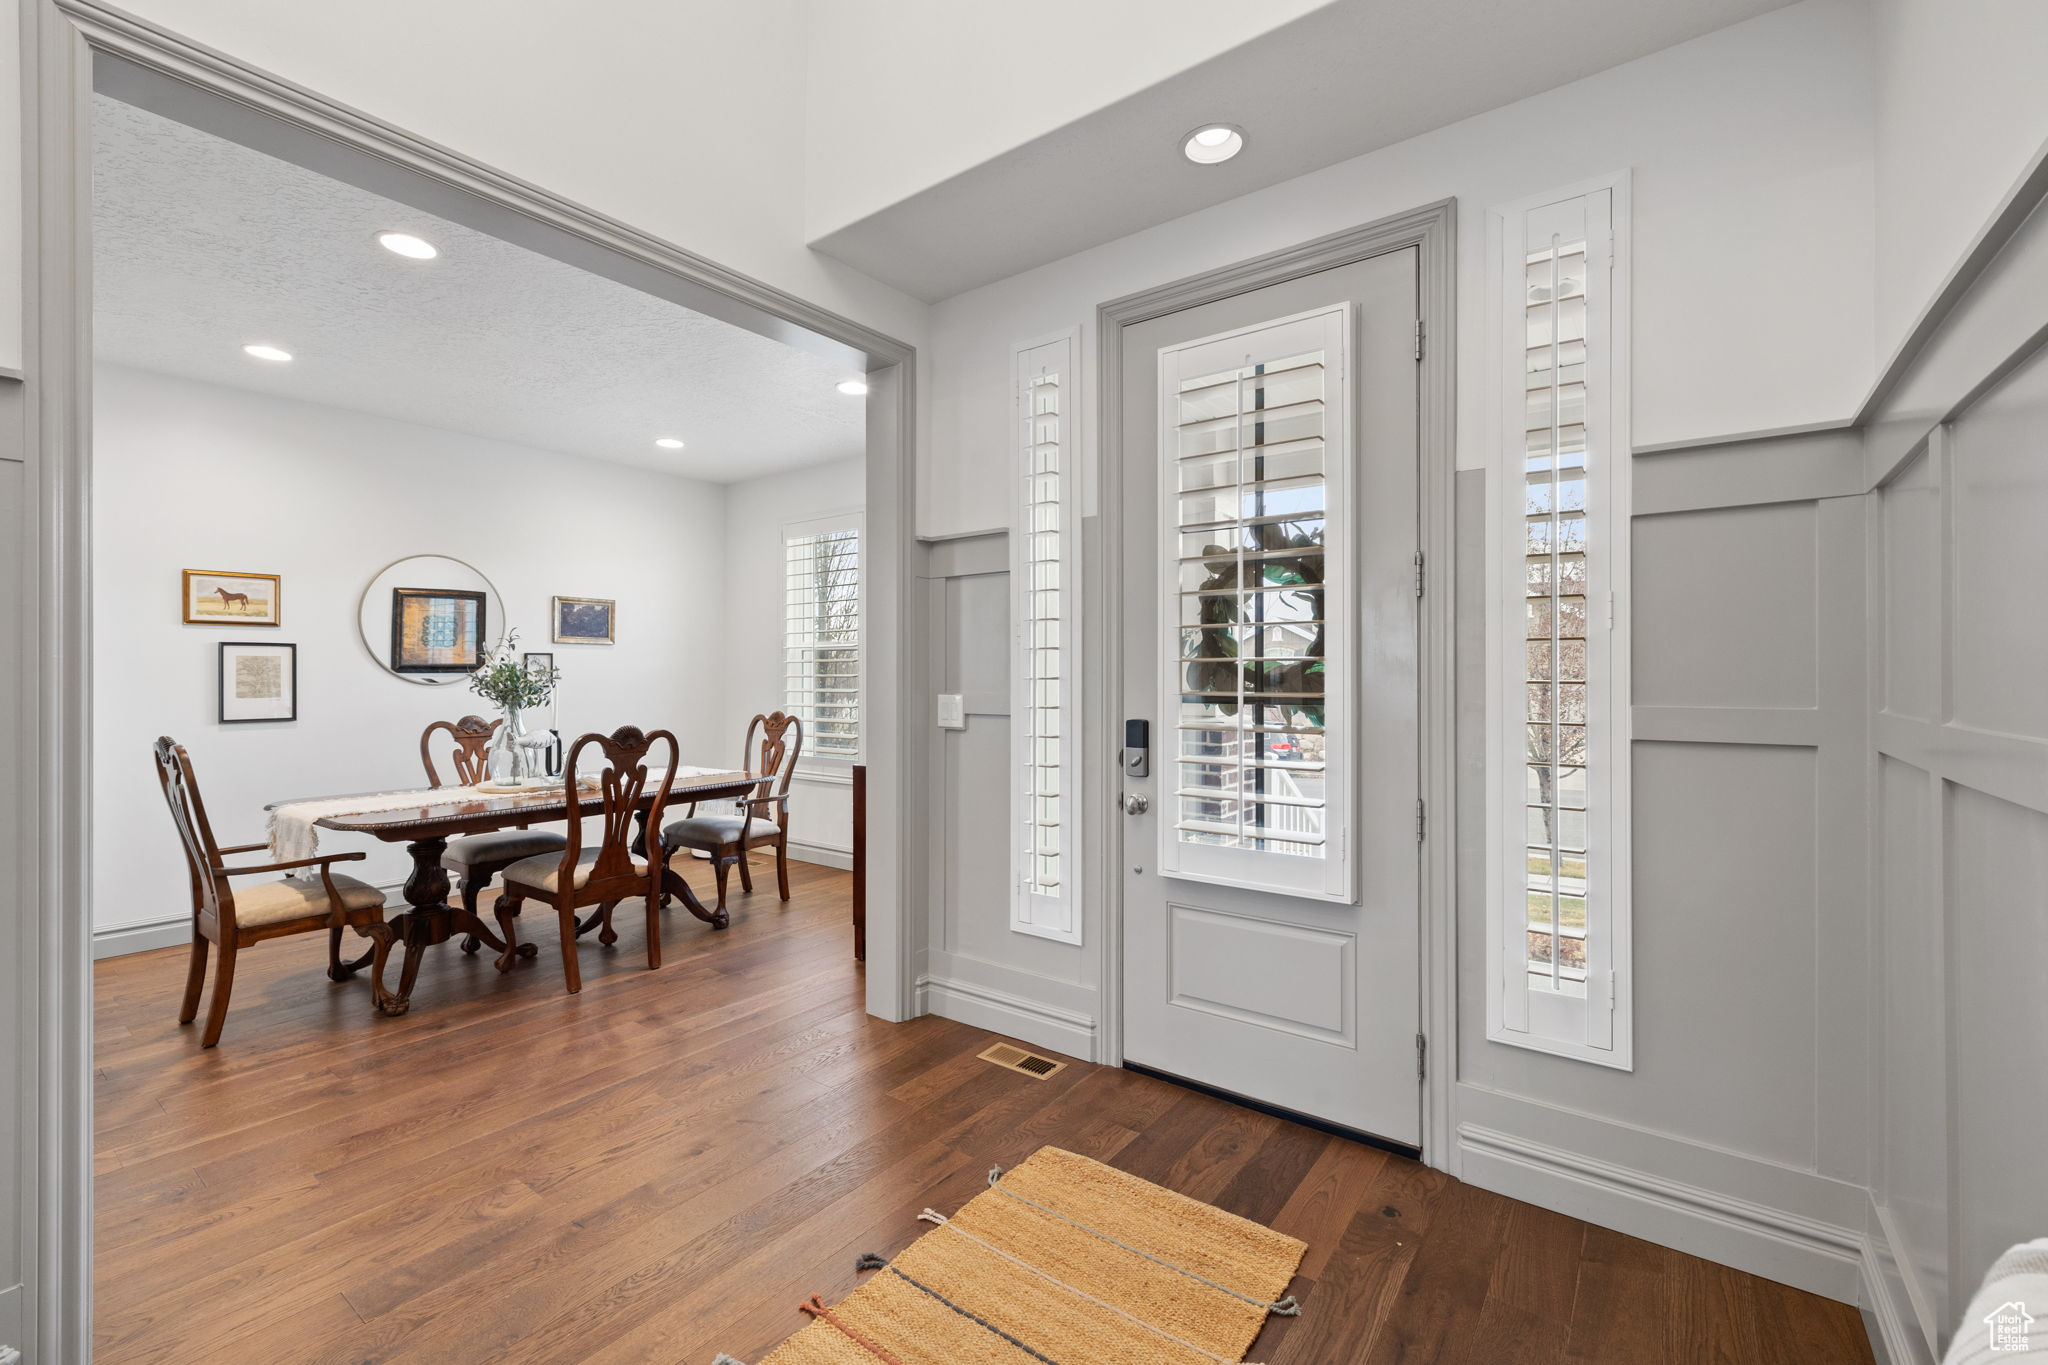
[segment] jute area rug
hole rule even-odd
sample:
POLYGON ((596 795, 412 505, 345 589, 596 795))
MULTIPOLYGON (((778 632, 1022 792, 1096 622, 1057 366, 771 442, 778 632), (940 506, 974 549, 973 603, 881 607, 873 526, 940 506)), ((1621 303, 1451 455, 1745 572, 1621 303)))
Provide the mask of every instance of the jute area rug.
MULTIPOLYGON (((755 1365, 1129 1365, 1237 1365, 1271 1313, 1298 1313, 1292 1298, 1280 1299, 1306 1250, 1303 1242, 1075 1154, 1046 1146, 1009 1172, 992 1172, 990 1187, 949 1218, 928 1209, 921 1217, 938 1224, 890 1262, 864 1255, 858 1268, 876 1273, 837 1305, 827 1306, 815 1295, 800 1308, 815 1320, 755 1365)), ((714 1365, 742 1365, 728 1355, 714 1365)))

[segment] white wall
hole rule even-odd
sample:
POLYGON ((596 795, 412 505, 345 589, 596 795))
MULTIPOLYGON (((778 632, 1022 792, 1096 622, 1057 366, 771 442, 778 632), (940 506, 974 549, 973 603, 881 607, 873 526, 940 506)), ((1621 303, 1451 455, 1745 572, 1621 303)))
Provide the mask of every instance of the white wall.
POLYGON ((1880 362, 1888 358, 1938 286, 2032 159, 2048 144, 2048 8, 2034 0, 1875 0, 1876 68, 1876 338, 1880 362))
MULTIPOLYGON (((748 724, 754 715, 781 709, 784 702, 784 559, 782 529, 788 523, 863 508, 865 460, 854 458, 731 485, 727 491, 725 526, 727 562, 724 593, 727 615, 724 636, 713 644, 725 675, 725 707, 718 735, 719 753, 738 760, 748 724)), ((850 857, 852 846, 851 777, 844 762, 802 760, 791 796, 792 851, 839 863, 850 857)))
MULTIPOLYGON (((1093 308, 1107 299, 1451 196, 1459 198, 1459 373, 1483 375, 1486 208, 1627 166, 1634 171, 1634 440, 1643 445, 1848 418, 1872 382, 1872 104, 1867 11, 1854 0, 1807 1, 1474 118, 1122 239, 935 305, 926 370, 930 418, 920 475, 920 534, 939 537, 1002 527, 1005 522, 1009 345, 1080 323, 1093 368, 1093 308)), ((1480 385, 1460 385, 1458 428, 1461 468, 1480 465, 1486 436, 1480 385)))
MULTIPOLYGON (((183 862, 147 755, 151 741, 167 733, 190 749, 217 837, 229 844, 264 837, 264 804, 287 796, 401 788, 423 782, 417 738, 431 720, 491 711, 463 685, 421 686, 392 677, 367 655, 356 621, 362 588, 390 562, 412 554, 446 554, 475 564, 495 582, 524 649, 553 651, 564 676, 556 711, 567 734, 631 724, 675 729, 687 763, 718 764, 729 758, 718 642, 725 495, 721 487, 344 411, 102 365, 95 376, 95 929, 101 930, 189 915, 183 862), (296 722, 222 725, 216 721, 216 646, 222 639, 297 643, 300 717, 296 722), (283 626, 272 631, 181 624, 177 596, 184 567, 282 573, 283 626), (609 597, 619 601, 619 642, 611 648, 550 643, 551 595, 609 597)), ((370 860, 345 870, 381 885, 403 880, 410 865, 401 846, 328 834, 322 847, 365 848, 370 860)))
POLYGON ((1321 7, 1330 0, 1280 0, 1256 6, 1224 0, 1047 0, 1025 12, 1008 6, 963 4, 955 0, 891 0, 885 4, 859 4, 846 0, 804 0, 809 44, 805 177, 807 241, 820 237, 1321 7))
MULTIPOLYGON (((1861 856, 1861 485, 1817 492, 1799 479, 1857 463, 1854 438, 1838 435, 1799 445, 1639 457, 1639 484, 1663 475, 1669 493, 1636 518, 1639 691, 1635 829, 1636 1070, 1618 1073, 1484 1041, 1483 770, 1468 716, 1461 736, 1461 1043, 1458 1066, 1460 1118, 1509 1144, 1459 1143, 1466 1178, 1840 1297, 1857 1292, 1853 1234, 1867 1171, 1864 898, 1861 856), (1765 1230, 1717 1215, 1676 1215, 1668 1198, 1587 1195, 1586 1161, 1627 1169, 1708 1209, 1766 1209, 1765 1230), (1681 668, 1680 623, 1717 641, 1716 668, 1681 668), (1741 850, 1702 862, 1701 848, 1741 850)), ((1641 448, 1849 418, 1872 384, 1873 156, 1868 13, 1849 0, 1812 0, 1496 111, 935 305, 923 534, 954 537, 1006 523, 1009 345, 1080 323, 1093 374, 1093 309, 1102 300, 1449 196, 1459 200, 1458 434, 1461 510, 1476 507, 1488 458, 1485 209, 1625 166, 1633 173, 1633 441, 1641 448)), ((1013 934, 975 937, 965 1007, 937 979, 965 973, 953 897, 936 903, 928 953, 936 1004, 982 1023, 990 1003, 1013 1011, 1013 1031, 1049 1046, 1084 1031, 1100 1001, 1085 952, 1054 960, 1013 934)), ((954 747, 940 805, 959 813, 933 884, 973 892, 982 868, 1005 865, 998 818, 967 820, 1004 772, 1001 747, 954 747)), ((948 654, 972 649, 947 600, 927 624, 948 654)), ((1461 519, 1460 566, 1478 568, 1484 523, 1461 519)), ((1460 594, 1463 627, 1479 627, 1479 597, 1460 594)), ((1483 651, 1462 647, 1468 690, 1483 651)), ((1097 394, 1087 392, 1082 429, 1092 435, 1097 394)))

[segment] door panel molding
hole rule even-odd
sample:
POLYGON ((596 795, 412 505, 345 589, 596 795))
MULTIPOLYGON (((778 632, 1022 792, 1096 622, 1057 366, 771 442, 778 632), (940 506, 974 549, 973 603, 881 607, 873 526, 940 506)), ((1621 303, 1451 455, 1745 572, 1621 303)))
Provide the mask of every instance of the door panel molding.
POLYGON ((1257 916, 1168 900, 1168 1002, 1172 1004, 1319 1042, 1357 1048, 1356 934, 1296 925, 1257 916), (1329 960, 1328 970, 1335 975, 1334 991, 1311 996, 1305 989, 1316 984, 1314 971, 1304 971, 1290 983, 1297 993, 1294 999, 1253 1000, 1263 992, 1238 990, 1238 1000, 1222 998, 1233 989, 1245 986, 1237 959, 1227 955, 1227 945, 1217 942, 1211 952, 1226 954, 1221 961, 1203 962, 1196 959, 1203 947, 1194 940, 1197 925, 1220 934, 1260 935, 1292 942, 1300 966, 1314 969, 1318 955, 1329 960), (1335 1020, 1323 1022, 1310 1007, 1320 1003, 1335 1020))
MULTIPOLYGON (((1124 412, 1123 331, 1150 319, 1411 247, 1417 248, 1423 353, 1418 365, 1420 536, 1427 576, 1418 619, 1421 797, 1429 814, 1421 842, 1422 1026, 1434 1057, 1456 1057, 1454 666, 1452 606, 1453 526, 1456 202, 1448 199, 1111 300, 1097 307, 1095 505, 1102 527, 1120 526, 1124 511, 1120 474, 1124 412)), ((1103 917, 1093 948, 1102 1012, 1095 1061, 1119 1066, 1123 1059, 1123 914, 1120 870, 1127 856, 1124 822, 1114 802, 1122 774, 1114 762, 1085 764, 1084 808, 1092 813, 1086 884, 1103 917)), ((1082 699, 1084 752, 1107 756, 1117 748, 1124 680, 1120 649, 1125 579, 1119 555, 1094 553, 1084 564, 1083 585, 1094 610, 1084 646, 1102 665, 1093 670, 1082 699)), ((1425 1076, 1422 1110, 1422 1159, 1456 1174, 1453 1069, 1446 1063, 1425 1076)))

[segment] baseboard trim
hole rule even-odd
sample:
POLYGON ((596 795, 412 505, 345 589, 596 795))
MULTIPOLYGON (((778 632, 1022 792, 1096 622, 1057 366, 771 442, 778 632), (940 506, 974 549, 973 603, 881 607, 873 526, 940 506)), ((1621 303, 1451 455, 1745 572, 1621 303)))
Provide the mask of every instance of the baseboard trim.
POLYGON ((828 846, 809 844, 791 840, 789 844, 789 855, 792 860, 850 871, 853 865, 852 850, 828 846))
POLYGON ((1484 1188, 1844 1302, 1856 1303, 1864 1287, 1864 1237, 1856 1230, 1476 1125, 1462 1124, 1457 1131, 1464 1179, 1484 1188))
POLYGON ((95 930, 92 937, 92 958, 96 961, 113 957, 150 951, 189 943, 192 935, 192 916, 188 913, 172 919, 109 927, 95 930))
POLYGON ((917 982, 916 1010, 989 1030, 1069 1057, 1085 1060, 1093 1057, 1096 1023, 1089 1016, 984 986, 924 976, 917 982))
POLYGON ((1936 1365, 1936 1348, 1929 1335, 1930 1317, 1915 1300, 1915 1286, 1908 1281, 1910 1262, 1900 1256, 1891 1219, 1872 1195, 1866 1217, 1866 1234, 1862 1243, 1862 1300, 1874 1356, 1880 1365, 1936 1365))

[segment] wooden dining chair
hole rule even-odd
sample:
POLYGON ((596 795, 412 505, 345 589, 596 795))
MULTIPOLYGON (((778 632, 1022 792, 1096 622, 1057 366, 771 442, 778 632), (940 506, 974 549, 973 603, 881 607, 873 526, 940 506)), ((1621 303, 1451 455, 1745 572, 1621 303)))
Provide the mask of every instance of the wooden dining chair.
POLYGON ((789 792, 803 740, 803 725, 797 717, 779 712, 754 716, 743 744, 743 771, 758 779, 755 795, 740 799, 733 814, 698 815, 694 802, 684 818, 671 824, 663 833, 664 846, 670 850, 687 849, 706 853, 713 862, 717 882, 719 910, 726 907, 728 871, 737 862, 744 892, 753 891, 749 850, 772 845, 775 849, 780 900, 789 901, 788 858, 789 792))
POLYGON ((548 903, 558 912, 566 987, 574 994, 581 988, 577 938, 600 925, 599 943, 609 946, 617 941, 611 914, 618 902, 644 897, 649 969, 661 966, 660 908, 667 851, 660 838, 661 818, 680 763, 676 736, 665 730, 648 734, 628 725, 609 735, 585 734, 570 748, 564 766, 565 794, 572 813, 589 794, 578 787, 579 764, 584 751, 595 745, 607 763, 597 787, 601 797, 601 837, 593 847, 583 848, 581 819, 569 819, 566 845, 560 854, 540 854, 523 859, 502 871, 503 891, 494 910, 507 946, 495 964, 505 972, 525 953, 517 939, 516 921, 527 898, 548 903), (649 844, 644 857, 634 855, 639 805, 650 789, 650 753, 664 740, 668 748, 667 769, 658 773, 646 821, 649 844), (577 910, 593 905, 599 908, 580 924, 577 910))
MULTIPOLYGON (((478 897, 483 888, 506 868, 527 857, 560 851, 567 842, 562 834, 549 830, 533 830, 520 826, 450 839, 440 861, 443 867, 460 877, 462 905, 472 914, 478 914, 478 897)), ((433 754, 436 734, 446 731, 456 783, 474 787, 488 777, 488 746, 493 735, 503 721, 468 715, 455 722, 443 720, 430 724, 421 735, 420 752, 430 786, 441 785, 433 754)), ((459 944, 464 952, 477 952, 481 943, 472 935, 465 935, 459 944)))
POLYGON ((210 1005, 200 1043, 209 1049, 217 1044, 225 1021, 239 951, 259 941, 325 929, 329 937, 329 979, 348 981, 365 962, 373 962, 373 993, 380 1006, 389 998, 383 987, 383 972, 394 935, 384 919, 385 896, 377 887, 333 871, 334 863, 364 859, 363 851, 328 854, 297 860, 228 867, 223 858, 266 851, 266 842, 221 848, 215 841, 187 750, 167 736, 152 746, 158 774, 187 861, 193 906, 191 958, 178 1023, 188 1024, 196 1017, 211 943, 220 946, 210 1005), (229 879, 317 866, 319 882, 281 879, 237 891, 229 879), (344 927, 372 940, 371 952, 352 962, 341 959, 340 946, 344 927))

